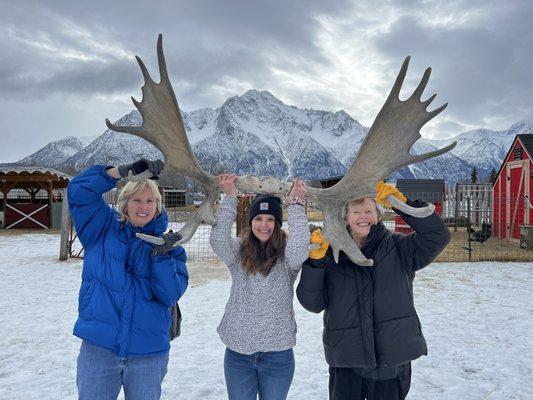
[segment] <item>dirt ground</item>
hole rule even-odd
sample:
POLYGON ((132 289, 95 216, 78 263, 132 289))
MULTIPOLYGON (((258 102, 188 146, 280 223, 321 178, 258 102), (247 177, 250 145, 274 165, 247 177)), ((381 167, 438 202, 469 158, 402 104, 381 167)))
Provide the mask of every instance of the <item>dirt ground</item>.
POLYGON ((187 263, 189 274, 189 286, 194 287, 199 286, 214 280, 230 280, 230 274, 228 269, 222 261, 196 261, 192 260, 187 263))

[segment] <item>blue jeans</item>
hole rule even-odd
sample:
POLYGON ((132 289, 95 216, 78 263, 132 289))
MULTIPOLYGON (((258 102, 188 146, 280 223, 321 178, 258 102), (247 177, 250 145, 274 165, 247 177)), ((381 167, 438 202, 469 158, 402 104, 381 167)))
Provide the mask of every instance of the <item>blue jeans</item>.
POLYGON ((116 400, 122 387, 124 388, 125 400, 160 400, 162 381, 167 372, 168 352, 162 355, 141 357, 120 358, 112 352, 102 347, 83 341, 78 356, 76 381, 80 400, 116 400))
POLYGON ((293 377, 295 368, 294 354, 292 349, 279 352, 260 352, 249 355, 244 355, 233 351, 227 347, 225 354, 224 361, 224 371, 229 400, 256 400, 259 393, 259 400, 285 400, 287 396, 293 377))

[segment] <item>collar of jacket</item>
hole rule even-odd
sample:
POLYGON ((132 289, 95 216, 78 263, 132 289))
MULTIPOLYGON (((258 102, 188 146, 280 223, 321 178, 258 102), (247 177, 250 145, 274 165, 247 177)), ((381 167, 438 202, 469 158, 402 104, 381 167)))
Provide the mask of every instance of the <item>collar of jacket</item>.
POLYGON ((376 249, 385 236, 389 233, 388 229, 385 227, 382 221, 378 221, 378 223, 372 226, 365 242, 361 250, 361 251, 366 258, 372 258, 373 255, 376 249))
MULTIPOLYGON (((377 224, 372 226, 365 242, 365 243, 361 249, 361 251, 366 258, 373 258, 374 253, 377 248, 383 239, 391 233, 385 226, 381 220, 377 224)), ((339 256, 339 262, 349 263, 353 265, 357 265, 352 262, 342 250, 339 256)), ((333 261, 333 253, 330 245, 326 253, 333 261)))

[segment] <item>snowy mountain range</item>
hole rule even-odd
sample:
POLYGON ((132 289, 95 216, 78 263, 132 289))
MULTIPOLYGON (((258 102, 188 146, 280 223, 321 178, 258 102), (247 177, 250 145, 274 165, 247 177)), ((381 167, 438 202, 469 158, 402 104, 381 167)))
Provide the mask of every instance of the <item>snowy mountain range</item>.
MULTIPOLYGON (((334 113, 328 111, 299 108, 285 104, 267 91, 249 90, 241 96, 230 97, 216 110, 206 108, 183 114, 186 130, 193 150, 200 164, 206 171, 214 174, 226 171, 287 179, 296 176, 310 181, 342 175, 351 164, 368 130, 342 110, 334 113)), ((523 120, 503 131, 494 131, 483 129, 466 132, 447 140, 420 139, 413 147, 411 153, 418 154, 441 148, 454 140, 458 141, 456 148, 447 154, 402 169, 391 176, 392 180, 399 178, 445 178, 447 182, 468 181, 473 166, 477 168, 479 177, 488 176, 493 168, 498 170, 516 134, 523 133, 533 133, 533 122, 523 120)), ((69 137, 50 144, 15 164, 52 167, 72 175, 92 165, 99 164, 115 165, 131 161, 141 157, 152 158, 161 158, 162 154, 151 144, 135 136, 107 130, 87 145, 77 138, 69 137)), ((134 110, 117 121, 116 125, 141 125, 141 116, 134 110)))

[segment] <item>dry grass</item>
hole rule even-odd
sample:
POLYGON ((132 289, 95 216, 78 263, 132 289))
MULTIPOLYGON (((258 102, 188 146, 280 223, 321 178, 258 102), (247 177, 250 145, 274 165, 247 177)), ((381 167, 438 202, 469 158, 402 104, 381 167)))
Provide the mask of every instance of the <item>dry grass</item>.
MULTIPOLYGON (((451 242, 441 254, 437 258, 436 262, 455 262, 478 261, 504 261, 533 262, 533 249, 529 250, 520 248, 518 240, 504 240, 494 237, 489 238, 485 243, 471 242, 472 251, 470 261, 468 251, 465 247, 468 247, 467 233, 465 228, 458 228, 457 233, 452 226, 450 230, 452 238, 451 242)), ((57 229, 51 229, 47 230, 43 229, 0 229, 0 236, 9 236, 29 234, 58 234, 61 232, 57 229)), ((323 215, 321 211, 308 208, 309 221, 323 221, 323 215)))
MULTIPOLYGON (((468 241, 466 228, 458 228, 457 233, 452 226, 450 232, 452 236, 452 240, 445 250, 437 257, 437 262, 456 262, 479 261, 522 261, 533 262, 533 249, 528 250, 520 248, 518 240, 504 240, 494 237, 489 238, 483 245, 477 242, 471 242, 471 246, 472 250, 470 259, 468 250, 462 247, 468 247, 468 241)), ((308 208, 307 213, 310 222, 323 220, 323 214, 320 210, 308 208)), ((394 215, 384 214, 383 220, 394 220, 394 215)))
MULTIPOLYGON (((518 240, 504 240, 494 237, 489 238, 485 243, 471 242, 472 253, 469 259, 469 251, 463 248, 468 246, 468 241, 466 228, 458 228, 457 233, 452 226, 450 232, 452 236, 452 240, 445 250, 437 257, 437 262, 456 262, 479 261, 522 261, 533 262, 533 249, 529 250, 520 248, 518 240)), ((323 214, 320 210, 308 208, 307 213, 310 222, 319 221, 323 221, 323 214)), ((385 214, 382 219, 385 220, 394 220, 394 215, 385 214)))
POLYGON ((14 236, 28 234, 59 234, 61 230, 57 229, 0 229, 0 236, 14 236))
POLYGON ((475 242, 471 242, 472 251, 470 261, 469 258, 469 251, 463 247, 468 247, 468 236, 465 228, 458 228, 457 233, 452 226, 450 230, 452 238, 451 242, 435 261, 441 262, 487 261, 533 261, 533 249, 528 250, 520 248, 518 240, 504 240, 496 237, 492 237, 482 244, 475 242))

